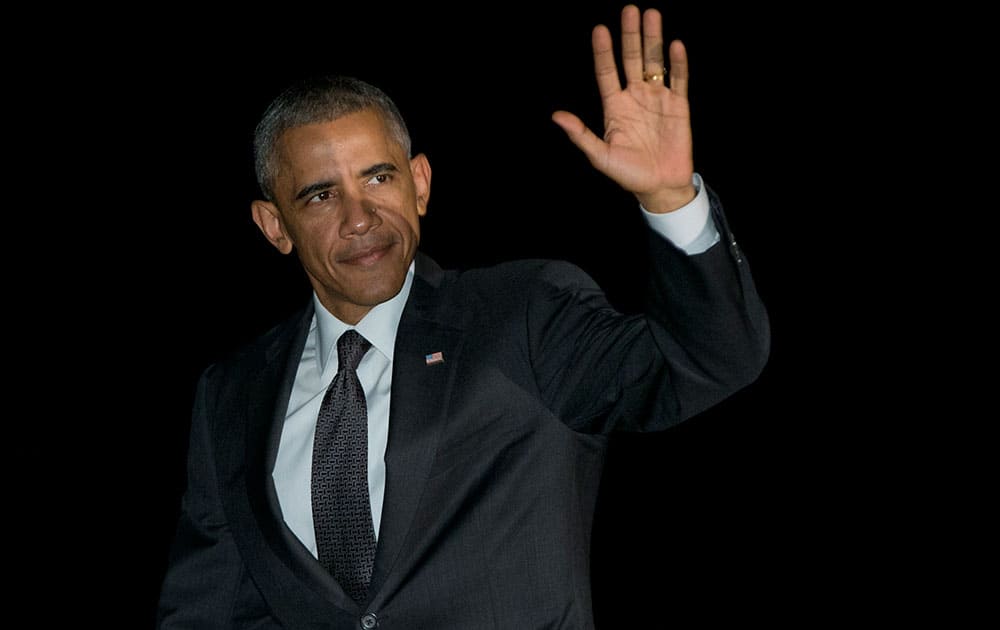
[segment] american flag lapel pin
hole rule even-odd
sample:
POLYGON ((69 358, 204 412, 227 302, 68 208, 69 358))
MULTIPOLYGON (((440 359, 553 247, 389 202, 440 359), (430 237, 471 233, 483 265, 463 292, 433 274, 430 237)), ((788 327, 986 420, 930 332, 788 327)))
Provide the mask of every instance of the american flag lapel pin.
POLYGON ((425 361, 426 365, 433 365, 443 363, 444 360, 442 352, 438 351, 425 355, 425 361))

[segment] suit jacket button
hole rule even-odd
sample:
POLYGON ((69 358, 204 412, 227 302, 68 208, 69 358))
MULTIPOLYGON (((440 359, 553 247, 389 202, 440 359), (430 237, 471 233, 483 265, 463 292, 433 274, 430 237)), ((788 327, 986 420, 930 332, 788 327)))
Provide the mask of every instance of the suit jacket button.
POLYGON ((360 627, 364 630, 371 630, 377 627, 378 623, 377 616, 373 613, 369 612, 362 616, 360 620, 360 627))

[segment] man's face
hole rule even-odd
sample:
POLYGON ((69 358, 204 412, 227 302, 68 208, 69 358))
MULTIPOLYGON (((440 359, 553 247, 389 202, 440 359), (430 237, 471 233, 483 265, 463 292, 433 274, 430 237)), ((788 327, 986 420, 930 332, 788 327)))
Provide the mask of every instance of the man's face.
POLYGON ((279 170, 274 184, 275 202, 254 201, 253 218, 270 242, 285 254, 295 251, 323 305, 341 320, 354 324, 374 306, 392 298, 400 290, 419 243, 420 230, 419 219, 426 214, 431 172, 425 155, 408 159, 403 148, 394 141, 377 113, 366 109, 332 121, 290 129, 279 139, 279 170))

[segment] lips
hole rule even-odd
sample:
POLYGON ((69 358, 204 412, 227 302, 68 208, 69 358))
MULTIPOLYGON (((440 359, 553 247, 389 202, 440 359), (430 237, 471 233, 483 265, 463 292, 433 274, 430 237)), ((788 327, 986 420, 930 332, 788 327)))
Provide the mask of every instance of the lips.
POLYGON ((376 263, 385 256, 392 247, 394 243, 389 242, 366 247, 350 253, 344 254, 338 257, 338 262, 342 264, 361 266, 369 266, 376 263))

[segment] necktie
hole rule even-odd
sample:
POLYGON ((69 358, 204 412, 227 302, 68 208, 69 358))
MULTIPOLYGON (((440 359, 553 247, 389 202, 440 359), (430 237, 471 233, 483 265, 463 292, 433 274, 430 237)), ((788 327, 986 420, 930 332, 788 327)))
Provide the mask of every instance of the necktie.
POLYGON ((365 396, 356 372, 357 365, 371 344, 353 329, 345 332, 338 341, 339 368, 324 397, 318 417, 314 439, 312 473, 312 507, 319 561, 328 569, 354 600, 363 605, 371 575, 376 542, 373 527, 367 477, 367 413, 365 396))

